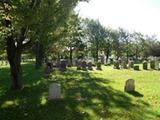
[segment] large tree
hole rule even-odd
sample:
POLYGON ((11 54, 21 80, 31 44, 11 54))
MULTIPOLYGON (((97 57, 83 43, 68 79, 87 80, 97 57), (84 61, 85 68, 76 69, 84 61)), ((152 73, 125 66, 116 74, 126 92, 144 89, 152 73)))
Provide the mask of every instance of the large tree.
POLYGON ((105 27, 102 25, 101 24, 99 21, 95 20, 86 19, 84 22, 84 26, 86 29, 86 36, 85 34, 86 38, 84 39, 88 39, 89 44, 90 42, 90 47, 89 45, 92 54, 96 61, 97 63, 99 56, 99 51, 103 51, 103 48, 105 40, 107 37, 107 33, 105 27))
POLYGON ((68 18, 68 15, 72 9, 76 6, 77 2, 83 0, 20 0, 2 0, 0 4, 0 34, 1 42, 2 44, 3 42, 6 47, 7 55, 10 66, 11 73, 12 87, 14 89, 21 89, 22 87, 22 78, 21 59, 21 55, 26 46, 35 41, 36 40, 46 40, 42 37, 44 39, 41 39, 41 36, 49 36, 51 35, 52 31, 54 31, 62 25, 64 21, 68 18), (36 39, 33 37, 37 35, 36 39))

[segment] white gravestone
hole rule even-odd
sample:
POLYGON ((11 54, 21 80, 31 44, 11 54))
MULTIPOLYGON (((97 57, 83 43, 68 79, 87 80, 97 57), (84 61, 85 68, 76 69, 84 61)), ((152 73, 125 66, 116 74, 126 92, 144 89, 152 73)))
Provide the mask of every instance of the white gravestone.
POLYGON ((60 84, 56 83, 52 83, 51 85, 50 83, 49 90, 49 100, 54 100, 62 98, 61 97, 61 89, 60 84))
POLYGON ((125 87, 124 88, 125 92, 130 92, 135 91, 135 81, 132 79, 128 79, 125 83, 125 87))

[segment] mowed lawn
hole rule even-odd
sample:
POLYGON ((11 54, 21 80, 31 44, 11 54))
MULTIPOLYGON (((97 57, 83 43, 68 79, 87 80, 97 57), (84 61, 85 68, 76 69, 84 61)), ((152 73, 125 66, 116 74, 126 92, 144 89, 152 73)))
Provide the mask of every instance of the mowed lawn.
POLYGON ((0 71, 0 120, 160 120, 160 71, 150 70, 143 70, 139 71, 129 70, 116 70, 109 66, 103 66, 103 71, 98 71, 94 69, 93 71, 77 71, 75 67, 69 69, 65 72, 54 71, 50 78, 45 78, 43 69, 35 70, 34 64, 23 64, 23 81, 24 87, 22 91, 11 91, 9 88, 10 84, 9 75, 10 75, 8 66, 1 66, 0 71), (48 101, 48 94, 49 84, 55 82, 55 81, 61 84, 62 98, 56 101, 48 101), (136 92, 128 94, 124 92, 124 85, 126 80, 131 78, 134 79, 136 87, 136 92))

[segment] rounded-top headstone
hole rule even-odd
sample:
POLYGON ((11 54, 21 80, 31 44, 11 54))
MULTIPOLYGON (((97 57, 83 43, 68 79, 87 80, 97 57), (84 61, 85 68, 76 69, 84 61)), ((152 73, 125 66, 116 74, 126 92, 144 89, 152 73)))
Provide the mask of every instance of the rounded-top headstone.
POLYGON ((146 70, 148 69, 148 65, 147 61, 144 61, 143 64, 143 69, 146 70))
POLYGON ((126 92, 130 92, 135 91, 135 81, 132 79, 128 79, 125 83, 124 91, 126 92))

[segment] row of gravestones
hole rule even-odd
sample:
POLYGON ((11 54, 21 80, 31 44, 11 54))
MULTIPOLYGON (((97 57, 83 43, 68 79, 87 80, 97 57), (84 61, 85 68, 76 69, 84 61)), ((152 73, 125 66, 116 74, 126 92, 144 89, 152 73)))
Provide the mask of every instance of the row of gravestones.
POLYGON ((125 60, 121 61, 117 60, 115 61, 114 62, 114 69, 121 69, 121 68, 125 69, 130 68, 134 68, 134 61, 130 60, 127 65, 127 61, 125 60))
MULTIPOLYGON (((46 63, 45 72, 45 76, 49 76, 52 72, 54 70, 53 67, 54 66, 52 62, 48 62, 46 63)), ((67 62, 65 60, 61 60, 59 66, 59 70, 63 72, 67 70, 67 62)))
MULTIPOLYGON (((118 60, 114 62, 114 69, 118 69, 125 68, 123 69, 132 68, 135 70, 140 70, 139 67, 139 65, 134 65, 134 62, 133 61, 129 61, 127 65, 127 62, 125 61, 121 61, 121 64, 118 60)), ((151 59, 150 64, 151 69, 158 70, 159 70, 159 61, 153 60, 152 61, 151 59)), ((144 70, 148 70, 148 63, 149 62, 145 61, 143 63, 143 68, 144 70)))
MULTIPOLYGON (((150 63, 150 68, 154 70, 159 70, 159 61, 153 60, 151 60, 150 63)), ((148 70, 148 65, 149 65, 147 61, 144 61, 143 64, 143 68, 144 70, 148 70)), ((135 65, 134 68, 134 70, 140 70, 139 67, 139 65, 135 65)))
MULTIPOLYGON (((77 70, 88 70, 86 69, 91 70, 93 70, 93 66, 92 62, 88 62, 88 63, 85 61, 78 61, 77 64, 77 70)), ((98 70, 102 70, 101 65, 100 61, 99 63, 98 61, 96 68, 98 70)))
MULTIPOLYGON (((93 70, 93 66, 92 62, 88 62, 88 63, 85 61, 79 61, 77 64, 77 70, 93 70)), ((45 76, 49 76, 53 70, 53 64, 51 62, 47 62, 46 65, 45 72, 45 76)), ((63 72, 67 70, 67 61, 65 60, 61 60, 60 64, 59 65, 59 69, 62 73, 63 72)), ((96 69, 98 70, 102 70, 101 65, 100 61, 99 63, 98 61, 96 69)))
MULTIPOLYGON (((61 98, 61 88, 60 84, 56 83, 52 83, 51 85, 50 83, 49 90, 49 100, 56 100, 61 98)), ((135 81, 133 79, 129 79, 125 82, 124 91, 127 92, 134 92, 135 90, 135 81)))

